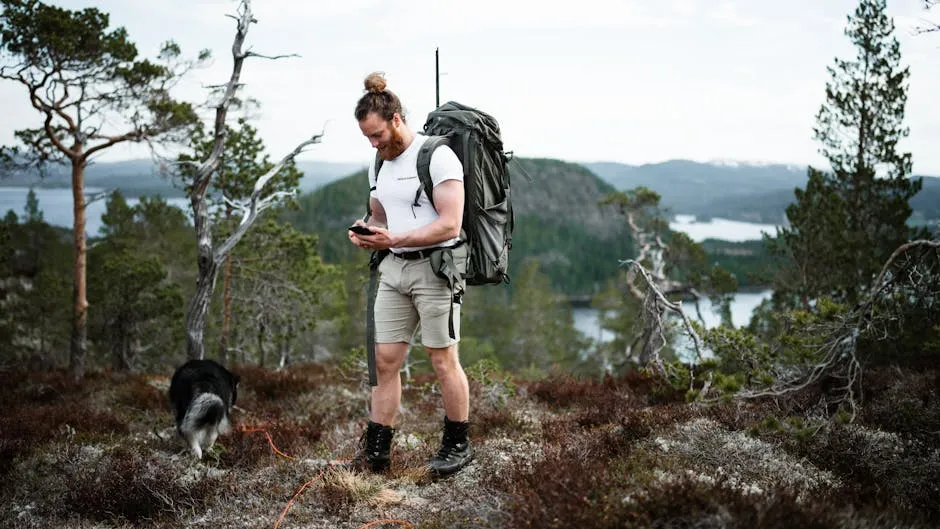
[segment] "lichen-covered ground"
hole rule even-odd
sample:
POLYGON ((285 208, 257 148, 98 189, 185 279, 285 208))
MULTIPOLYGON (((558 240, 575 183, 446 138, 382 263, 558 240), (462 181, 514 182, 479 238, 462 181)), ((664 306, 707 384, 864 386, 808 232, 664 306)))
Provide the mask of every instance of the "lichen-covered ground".
POLYGON ((0 527, 124 528, 217 527, 236 528, 519 528, 865 528, 932 527, 931 520, 940 520, 940 374, 934 371, 905 372, 897 369, 866 372, 863 408, 852 424, 828 416, 824 394, 812 389, 784 398, 701 406, 685 404, 681 396, 638 372, 600 381, 556 375, 540 381, 522 381, 479 369, 470 371, 474 422, 471 433, 478 457, 468 468, 449 479, 434 481, 423 472, 423 464, 438 447, 441 423, 440 396, 429 376, 407 382, 391 472, 383 476, 353 474, 329 465, 352 456, 365 421, 368 388, 329 365, 305 365, 277 371, 235 366, 242 377, 234 428, 203 461, 194 461, 176 437, 165 396, 168 373, 132 375, 90 374, 80 387, 57 372, 29 373, 13 367, 0 367, 0 527))

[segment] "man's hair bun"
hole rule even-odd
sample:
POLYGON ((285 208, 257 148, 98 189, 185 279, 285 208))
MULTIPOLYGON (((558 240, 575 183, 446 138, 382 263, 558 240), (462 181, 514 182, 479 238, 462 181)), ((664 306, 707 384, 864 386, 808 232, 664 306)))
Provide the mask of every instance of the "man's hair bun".
POLYGON ((378 72, 373 72, 367 76, 364 83, 366 91, 372 93, 381 93, 386 89, 387 83, 382 73, 378 72))

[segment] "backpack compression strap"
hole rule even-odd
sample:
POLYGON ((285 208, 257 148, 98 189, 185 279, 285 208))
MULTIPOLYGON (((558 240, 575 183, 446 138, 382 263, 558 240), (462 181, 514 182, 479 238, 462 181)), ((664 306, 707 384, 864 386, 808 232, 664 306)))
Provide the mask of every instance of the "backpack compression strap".
POLYGON ((391 253, 390 250, 372 251, 369 264, 370 274, 367 292, 367 302, 366 347, 369 384, 372 387, 377 386, 377 372, 375 350, 375 329, 374 308, 378 285, 378 268, 383 259, 391 253))
MULTIPOLYGON (((369 266, 370 272, 367 290, 366 325, 366 350, 369 386, 373 387, 377 386, 377 374, 375 344, 375 330, 374 307, 378 286, 378 267, 381 262, 390 252, 389 250, 372 251, 369 266)), ((381 157, 376 153, 374 168, 376 181, 383 161, 381 157)), ((370 197, 367 197, 367 215, 364 221, 368 222, 372 215, 370 197)), ((375 189, 373 186, 370 190, 370 194, 375 189)))

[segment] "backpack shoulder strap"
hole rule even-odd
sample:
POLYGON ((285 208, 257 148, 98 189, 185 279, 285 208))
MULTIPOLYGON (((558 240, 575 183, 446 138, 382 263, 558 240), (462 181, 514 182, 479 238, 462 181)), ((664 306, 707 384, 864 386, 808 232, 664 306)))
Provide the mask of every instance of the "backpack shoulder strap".
POLYGON ((436 148, 442 145, 448 144, 448 138, 444 136, 429 136, 419 150, 417 160, 417 173, 422 185, 416 194, 414 204, 416 207, 422 189, 422 187, 432 206, 434 206, 433 197, 433 184, 430 173, 430 163, 433 152, 436 148))
MULTIPOLYGON (((366 223, 370 219, 372 215, 371 204, 371 191, 375 191, 376 187, 370 187, 370 192, 367 197, 366 212, 366 216, 364 220, 366 223)), ((378 152, 376 152, 374 164, 374 173, 376 181, 377 182, 379 171, 383 163, 383 161, 378 152)), ((368 174, 368 167, 367 172, 368 174)))
POLYGON ((377 181, 380 169, 383 163, 383 160, 377 150, 376 152, 374 164, 374 172, 376 180, 377 181))

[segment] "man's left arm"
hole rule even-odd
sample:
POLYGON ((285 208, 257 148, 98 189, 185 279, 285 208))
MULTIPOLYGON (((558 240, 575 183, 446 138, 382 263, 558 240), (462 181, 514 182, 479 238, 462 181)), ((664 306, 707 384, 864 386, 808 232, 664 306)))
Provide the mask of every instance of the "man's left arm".
POLYGON ((370 236, 360 236, 360 239, 373 244, 372 248, 381 249, 396 247, 419 247, 430 246, 459 236, 462 222, 464 202, 464 188, 461 180, 446 180, 433 188, 434 203, 440 217, 424 227, 404 233, 391 235, 385 228, 371 227, 377 234, 370 236))
POLYGON ((448 147, 439 147, 432 155, 430 166, 432 181, 436 183, 433 188, 433 202, 439 218, 424 227, 408 232, 393 235, 383 228, 373 228, 378 234, 361 237, 379 249, 398 247, 422 247, 431 246, 458 237, 460 233, 465 202, 462 166, 453 151, 448 147))

